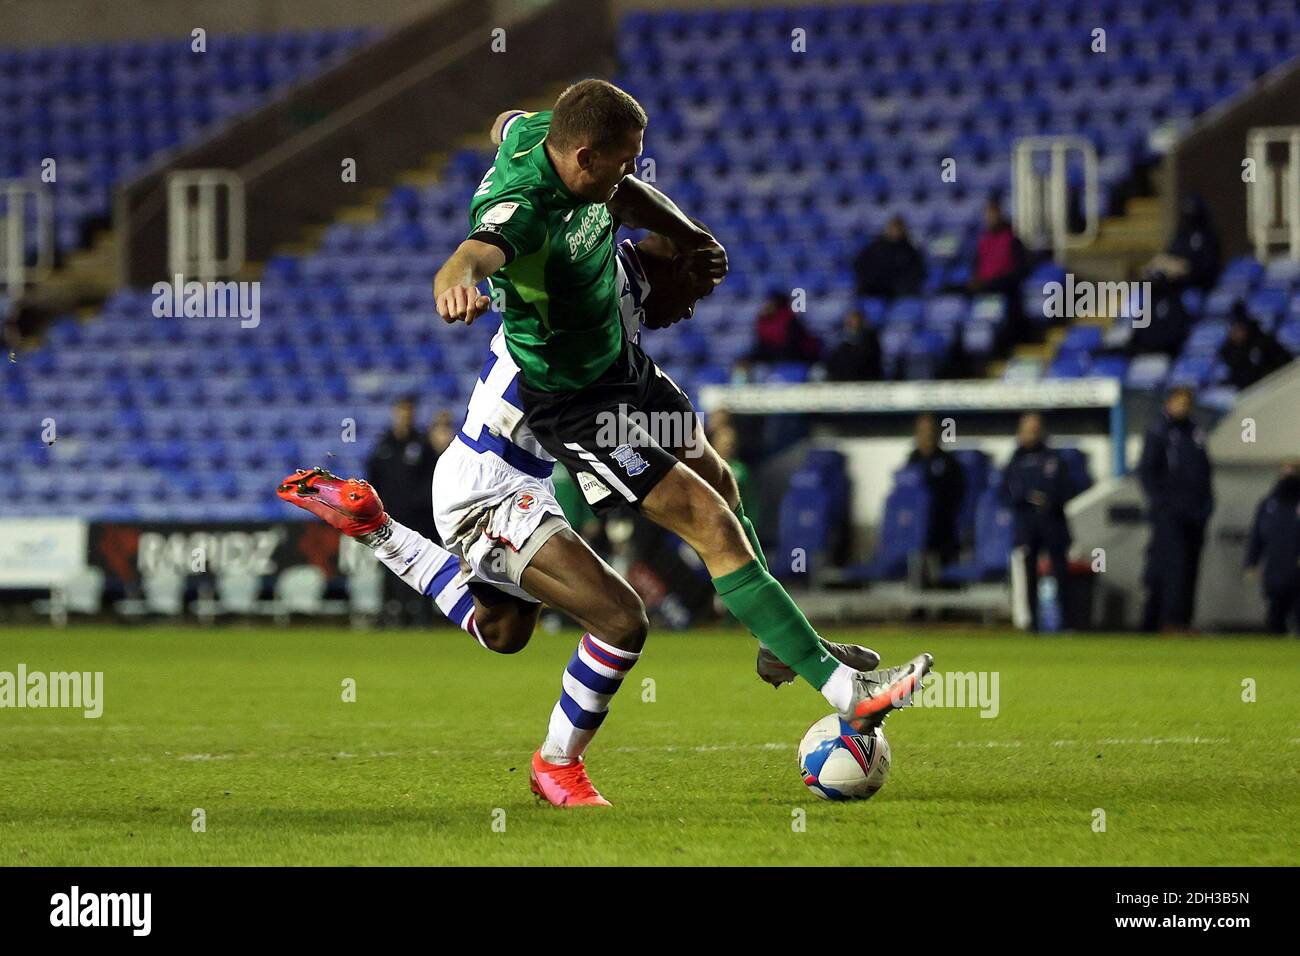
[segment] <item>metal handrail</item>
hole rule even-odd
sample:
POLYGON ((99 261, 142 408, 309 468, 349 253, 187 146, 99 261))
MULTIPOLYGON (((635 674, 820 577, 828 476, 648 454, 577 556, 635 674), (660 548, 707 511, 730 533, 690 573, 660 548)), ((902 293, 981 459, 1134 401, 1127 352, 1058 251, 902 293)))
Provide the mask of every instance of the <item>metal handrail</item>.
POLYGON ((48 275, 54 266, 53 202, 48 190, 26 179, 0 180, 0 192, 4 197, 4 213, 0 217, 0 281, 11 296, 21 293, 26 284, 39 281, 48 275), (37 254, 35 263, 29 267, 26 260, 27 234, 26 210, 29 197, 34 204, 36 219, 37 254))
POLYGON ((1261 260, 1267 259, 1272 248, 1285 244, 1291 258, 1300 260, 1300 126, 1253 127, 1247 135, 1247 156, 1254 162, 1255 178, 1248 193, 1247 206, 1247 235, 1251 237, 1256 257, 1261 260), (1268 164, 1269 147, 1282 144, 1287 150, 1287 157, 1276 176, 1269 174, 1273 167, 1268 164), (1275 226, 1273 216, 1276 210, 1282 219, 1275 226))
POLYGON ((1100 199, 1097 151, 1087 138, 1069 135, 1023 137, 1014 144, 1012 155, 1012 173, 1013 191, 1012 214, 1016 233, 1027 246, 1038 249, 1050 247, 1054 252, 1087 246, 1094 242, 1098 234, 1100 217, 1100 199), (1084 204, 1085 224, 1082 232, 1069 232, 1069 203, 1067 166, 1071 152, 1078 152, 1084 163, 1084 204), (1049 155, 1050 165, 1046 174, 1040 174, 1034 167, 1035 158, 1044 151, 1049 155))
POLYGON ((191 276, 206 282, 238 272, 245 262, 246 210, 243 179, 234 171, 219 169, 192 169, 172 172, 167 176, 168 218, 168 261, 170 274, 191 276), (223 188, 226 201, 226 255, 218 256, 218 202, 223 188))

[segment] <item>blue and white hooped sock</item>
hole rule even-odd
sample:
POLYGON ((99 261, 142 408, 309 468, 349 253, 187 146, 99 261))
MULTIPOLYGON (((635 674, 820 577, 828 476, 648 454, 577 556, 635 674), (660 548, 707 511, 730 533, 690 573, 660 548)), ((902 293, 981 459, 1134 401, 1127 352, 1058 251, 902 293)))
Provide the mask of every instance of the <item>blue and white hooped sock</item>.
POLYGON ((391 532, 374 549, 376 556, 384 565, 412 588, 433 598, 440 611, 450 620, 486 647, 475 626, 473 597, 464 581, 458 582, 460 567, 458 558, 426 537, 390 518, 387 526, 391 532))
POLYGON ((641 654, 617 648, 586 632, 580 641, 563 674, 561 695, 552 712, 547 737, 541 748, 542 757, 546 762, 563 764, 579 760, 607 714, 609 702, 641 654))

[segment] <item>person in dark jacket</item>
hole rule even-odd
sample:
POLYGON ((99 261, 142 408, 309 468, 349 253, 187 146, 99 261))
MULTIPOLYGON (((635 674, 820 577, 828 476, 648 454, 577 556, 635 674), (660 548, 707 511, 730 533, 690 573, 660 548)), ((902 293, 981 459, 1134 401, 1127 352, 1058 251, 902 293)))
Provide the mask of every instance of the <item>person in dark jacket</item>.
POLYGON ((915 447, 907 459, 907 466, 922 470, 929 494, 930 504, 926 551, 941 564, 948 564, 956 558, 960 549, 959 516, 965 485, 964 474, 960 463, 953 454, 940 446, 938 428, 934 415, 924 414, 916 419, 914 435, 915 447))
POLYGON ((382 436, 367 461, 366 477, 382 494, 386 509, 394 519, 435 540, 436 532, 433 522, 431 491, 432 476, 438 457, 427 435, 415 426, 415 400, 404 396, 393 404, 391 426, 382 436))
POLYGON ((1147 501, 1152 530, 1143 579, 1148 592, 1143 617, 1143 630, 1174 632, 1189 630, 1195 609, 1195 593, 1205 529, 1214 506, 1211 464, 1207 453, 1205 433, 1190 419, 1194 395, 1188 387, 1173 388, 1166 399, 1164 413, 1146 433, 1138 473, 1147 501))
POLYGON ((853 308, 845 316, 843 338, 834 346, 826 360, 827 377, 831 381, 874 381, 882 378, 882 354, 878 334, 866 323, 862 311, 853 308))
POLYGON ((1014 544, 1023 551, 1031 625, 1034 631, 1039 629, 1038 570, 1040 552, 1046 552, 1057 587, 1058 604, 1062 611, 1062 622, 1067 629, 1073 625, 1067 615, 1070 608, 1068 554, 1071 537, 1064 506, 1077 491, 1066 464, 1058 451, 1047 445, 1043 417, 1036 413, 1025 413, 1020 419, 1017 434, 1017 447, 1003 472, 998 494, 1005 505, 1011 509, 1014 521, 1014 544))
POLYGON ((876 296, 888 299, 900 296, 920 294, 925 277, 925 267, 923 257, 910 240, 905 222, 900 216, 896 215, 889 219, 880 235, 863 247, 855 257, 853 265, 858 296, 876 296))
POLYGON ((1207 205, 1199 195, 1189 194, 1180 201, 1174 236, 1165 251, 1154 257, 1148 264, 1145 271, 1148 279, 1165 283, 1170 292, 1179 293, 1188 288, 1196 288, 1206 292, 1214 285, 1220 270, 1220 244, 1207 205))
MULTIPOLYGON (((393 405, 391 426, 382 436, 367 461, 366 477, 382 495, 386 510, 393 518, 435 542, 440 542, 433 516, 431 492, 433 474, 438 456, 424 431, 415 426, 415 400, 404 396, 393 405)), ((421 626, 430 622, 432 602, 408 588, 396 575, 384 575, 385 617, 390 623, 408 622, 421 626)))
POLYGON ((1272 632, 1285 634, 1288 624, 1300 635, 1300 459, 1283 464, 1281 476, 1271 492, 1258 506, 1250 534, 1245 563, 1247 573, 1258 573, 1262 561, 1261 590, 1268 604, 1267 627, 1272 632))
POLYGON ((1195 320, 1182 304, 1182 293, 1189 289, 1209 290, 1217 279, 1220 269, 1220 246, 1207 206, 1199 196, 1190 193, 1181 200, 1174 236, 1166 250, 1153 258, 1145 267, 1144 278, 1151 282, 1152 321, 1144 327, 1134 328, 1127 350, 1129 354, 1161 353, 1177 357, 1195 320))
POLYGON ((1292 356, 1275 338, 1259 327, 1239 300, 1234 306, 1232 320, 1227 338, 1221 347, 1219 356, 1228 368, 1228 382, 1238 389, 1244 389, 1291 361, 1292 356))
POLYGON ((811 333, 792 307, 790 295, 779 289, 772 289, 760 309, 756 321, 754 346, 747 359, 754 362, 814 362, 820 357, 820 341, 811 333))

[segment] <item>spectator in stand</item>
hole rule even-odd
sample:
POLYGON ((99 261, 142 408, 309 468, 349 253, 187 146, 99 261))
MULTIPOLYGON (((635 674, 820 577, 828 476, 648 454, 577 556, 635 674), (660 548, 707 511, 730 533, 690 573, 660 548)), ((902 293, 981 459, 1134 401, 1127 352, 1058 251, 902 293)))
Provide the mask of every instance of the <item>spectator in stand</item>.
MULTIPOLYGON (((431 493, 432 478, 438 455, 425 434, 415 427, 415 399, 404 396, 393 405, 391 427, 384 433, 367 461, 366 474, 369 481, 382 492, 386 510, 395 519, 436 542, 440 542, 433 516, 431 493)), ((384 574, 385 618, 391 623, 406 622, 417 625, 427 625, 432 619, 431 602, 405 585, 396 575, 384 574)))
POLYGON ((929 563, 947 564, 955 560, 960 549, 959 513, 964 491, 965 480, 962 468, 955 456, 940 446, 938 427, 933 414, 922 414, 916 420, 914 430, 915 447, 907 459, 907 465, 921 470, 929 493, 930 503, 926 550, 929 563))
POLYGON ((1027 331, 1019 287, 1027 272, 1027 255, 1024 245, 1014 232, 1011 223, 1005 216, 998 198, 991 198, 985 205, 985 226, 977 240, 975 255, 967 290, 976 294, 1001 294, 1005 297, 1009 335, 1014 343, 1025 338, 1027 331))
POLYGON ((1057 587, 1057 601, 1062 613, 1062 624, 1067 629, 1071 628, 1069 592, 1068 554, 1071 538, 1064 507, 1076 490, 1066 465, 1059 452, 1048 446, 1042 415, 1027 412, 1020 419, 1017 434, 1017 447, 1003 473, 998 495, 1014 516, 1014 545, 1022 550, 1032 630, 1039 630, 1038 571, 1040 553, 1046 552, 1057 587))
POLYGON ((1178 220, 1173 238, 1166 250, 1153 258, 1147 265, 1145 272, 1149 279, 1162 280, 1169 291, 1181 293, 1185 289, 1193 287, 1207 292, 1214 284, 1220 270, 1220 244, 1206 205, 1200 195, 1188 194, 1180 203, 1178 220))
POLYGON ((705 416, 707 434, 712 437, 717 430, 734 424, 732 412, 727 407, 718 407, 709 412, 705 416))
POLYGON ((1295 633, 1300 634, 1300 460, 1291 460, 1283 465, 1280 478, 1270 493, 1258 506, 1250 535, 1245 563, 1246 571, 1253 576, 1259 573, 1262 560, 1261 588, 1268 605, 1267 628, 1274 633, 1285 633, 1289 624, 1295 633))
POLYGON ((432 507, 430 492, 432 477, 438 455, 428 438, 415 427, 415 399, 404 396, 393 404, 391 426, 381 437, 367 462, 366 475, 373 485, 382 490, 386 507, 395 519, 430 537, 434 537, 432 507))
POLYGON ((445 451, 455 437, 457 431, 451 413, 444 409, 436 415, 430 427, 428 435, 429 442, 435 453, 435 457, 445 451))
POLYGON ((925 277, 925 266, 922 256, 910 240, 906 224, 901 216, 895 215, 889 219, 880 235, 863 247, 855 258, 853 266, 856 279, 857 293, 861 296, 874 296, 890 299, 900 296, 920 294, 925 277))
POLYGON ((1019 284, 1025 273, 1027 258, 1025 248, 1005 216, 999 201, 995 198, 989 200, 985 207, 985 227, 978 237, 971 277, 968 283, 969 290, 976 293, 995 292, 1018 294, 1019 284))
POLYGON ((843 338, 833 347, 826 360, 827 378, 832 381, 873 381, 882 379, 882 353, 878 335, 874 329, 867 325, 863 313, 858 309, 852 309, 845 316, 843 338))
POLYGON ((1174 357, 1179 353, 1193 323, 1182 301, 1182 293, 1191 287, 1205 291, 1212 287, 1220 271, 1219 242, 1203 200, 1195 194, 1184 197, 1180 205, 1178 221, 1173 239, 1167 249, 1153 258, 1145 267, 1144 278, 1151 282, 1151 323, 1145 327, 1135 328, 1127 348, 1128 354, 1161 353, 1174 357))
POLYGON ((1197 579, 1206 526, 1214 507, 1211 466, 1206 449, 1206 435, 1190 418, 1195 395, 1189 387, 1172 388, 1166 400, 1164 413, 1147 432, 1137 471, 1146 497, 1152 529, 1143 578, 1148 593, 1143 616, 1143 630, 1173 633, 1189 631, 1194 616, 1197 579))
POLYGON ((1232 320, 1227 338, 1221 347, 1219 356, 1228 368, 1228 382, 1238 389, 1244 389, 1291 361, 1291 356, 1275 337, 1264 331, 1250 316, 1239 300, 1234 306, 1232 320))
POLYGON ((709 441, 717 453, 730 467, 736 479, 741 500, 744 504, 746 513, 753 525, 758 526, 758 499, 753 493, 749 466, 738 458, 739 442, 737 430, 729 423, 719 425, 715 424, 709 433, 709 441))
POLYGON ((793 310, 789 293, 774 288, 769 294, 757 317, 755 346, 747 358, 754 362, 815 362, 820 356, 820 343, 793 310))

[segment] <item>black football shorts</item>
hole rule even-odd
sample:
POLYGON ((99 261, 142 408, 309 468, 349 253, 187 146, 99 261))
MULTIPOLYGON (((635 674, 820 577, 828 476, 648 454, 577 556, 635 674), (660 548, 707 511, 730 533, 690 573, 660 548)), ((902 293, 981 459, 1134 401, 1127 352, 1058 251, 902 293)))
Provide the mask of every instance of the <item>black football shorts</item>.
POLYGON ((568 468, 585 499, 597 511, 620 505, 637 506, 678 461, 674 452, 694 447, 697 414, 686 394, 646 354, 639 345, 625 338, 621 354, 598 379, 577 391, 551 392, 533 389, 520 377, 518 391, 525 414, 525 421, 543 447, 568 468))

